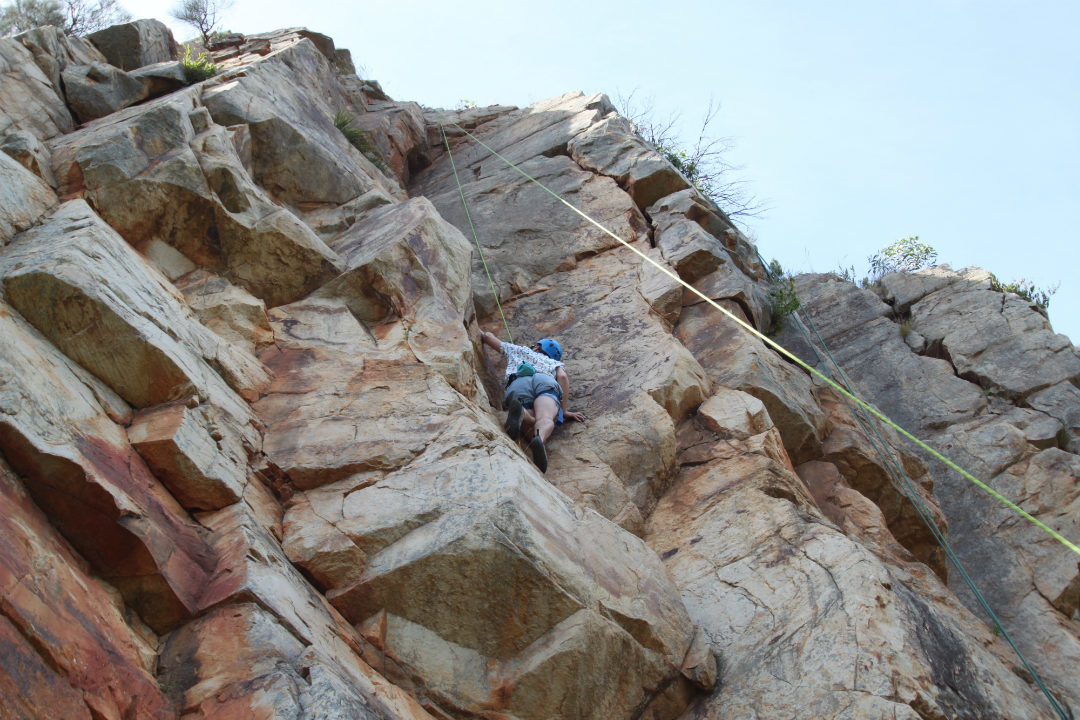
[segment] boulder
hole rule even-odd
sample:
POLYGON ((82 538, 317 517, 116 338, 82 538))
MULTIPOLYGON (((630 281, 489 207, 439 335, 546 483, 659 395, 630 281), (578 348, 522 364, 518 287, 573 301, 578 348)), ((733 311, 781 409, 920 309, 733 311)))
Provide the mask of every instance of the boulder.
POLYGON ((246 456, 242 446, 223 444, 224 436, 200 407, 188 408, 183 404, 172 404, 137 413, 127 431, 129 440, 158 478, 185 508, 195 510, 214 510, 236 502, 242 497, 247 478, 246 456))
POLYGON ((567 143, 568 154, 584 169, 614 178, 631 196, 639 209, 644 210, 661 198, 691 186, 684 176, 655 149, 647 145, 633 129, 629 121, 613 111, 567 143))
POLYGON ((33 226, 57 201, 56 195, 46 183, 4 152, 0 152, 0 247, 11 241, 16 234, 33 226))
POLYGON ((125 71, 130 71, 150 65, 180 59, 180 49, 167 25, 156 19, 140 19, 112 26, 87 35, 86 39, 94 45, 105 57, 109 63, 125 71))
POLYGON ((646 212, 653 222, 657 231, 663 232, 669 224, 687 220, 697 223, 707 233, 720 240, 740 271, 752 280, 759 280, 764 277, 764 270, 755 246, 734 225, 718 206, 696 188, 689 187, 664 197, 649 207, 646 212))
POLYGON ((515 717, 548 717, 554 712, 575 717, 621 717, 664 694, 663 684, 676 680, 668 694, 679 689, 679 670, 694 635, 655 558, 639 541, 593 513, 580 515, 501 442, 478 438, 451 457, 439 446, 408 468, 377 482, 342 483, 346 498, 335 524, 368 555, 361 575, 342 587, 328 590, 329 599, 381 652, 371 654, 425 677, 427 693, 440 705, 499 709, 515 717), (489 475, 492 464, 503 471, 489 475))
POLYGON ((683 280, 691 284, 715 270, 722 264, 728 262, 728 255, 719 240, 709 234, 699 224, 689 221, 680 221, 666 225, 662 231, 658 230, 655 235, 655 242, 666 260, 676 269, 683 280))
POLYGON ((93 44, 83 37, 65 35, 60 29, 54 26, 43 26, 20 33, 14 39, 30 51, 37 65, 49 79, 55 92, 60 98, 64 98, 65 92, 61 72, 71 66, 82 66, 94 64, 108 64, 108 60, 101 54, 93 44))
POLYGON ((79 122, 84 123, 103 117, 149 97, 149 80, 145 78, 137 78, 106 63, 94 63, 87 65, 69 66, 62 71, 62 80, 68 105, 79 122))
POLYGON ((134 247, 147 255, 173 278, 191 271, 197 266, 216 271, 273 307, 302 297, 339 271, 338 257, 290 212, 276 204, 253 183, 237 153, 233 133, 210 123, 193 88, 114 115, 106 122, 63 137, 55 148, 56 171, 65 193, 83 191, 95 210, 134 247), (197 135, 194 124, 204 129, 197 135))
POLYGON ((43 140, 71 131, 74 126, 74 121, 63 98, 48 75, 40 69, 33 54, 18 41, 8 38, 0 38, 0 136, 19 130, 24 130, 43 140))
POLYGON ((169 60, 144 66, 130 72, 131 77, 147 82, 147 97, 154 98, 179 90, 189 84, 184 68, 181 62, 174 60, 169 60))
POLYGON ((34 134, 26 130, 15 130, 0 138, 0 151, 6 154, 55 189, 58 185, 51 168, 50 159, 50 151, 34 134))
POLYGON ((908 314, 913 304, 927 295, 961 280, 964 270, 955 273, 948 264, 922 269, 913 273, 900 272, 887 274, 879 280, 884 298, 898 314, 908 314))

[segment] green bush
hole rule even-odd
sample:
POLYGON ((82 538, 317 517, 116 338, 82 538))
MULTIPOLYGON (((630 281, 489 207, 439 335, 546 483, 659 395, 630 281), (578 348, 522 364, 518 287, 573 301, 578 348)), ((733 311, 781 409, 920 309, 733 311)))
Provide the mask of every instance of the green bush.
POLYGON ((383 160, 371 143, 369 133, 352 125, 353 116, 346 111, 340 111, 335 114, 333 122, 335 126, 342 134, 350 144, 358 150, 379 169, 385 172, 387 168, 383 160))
POLYGON ((936 262, 937 252, 930 245, 920 242, 918 235, 898 240, 868 258, 874 281, 880 280, 886 274, 897 272, 913 272, 922 268, 931 266, 936 262))
POLYGON ((1011 283, 1004 284, 991 272, 990 277, 991 290, 1006 293, 1013 293, 1030 302, 1034 303, 1044 315, 1047 311, 1051 296, 1057 292, 1059 284, 1046 289, 1040 288, 1031 281, 1023 278, 1011 283))
POLYGON ((213 63, 207 53, 200 53, 196 59, 192 57, 191 47, 187 46, 184 57, 181 61, 185 78, 188 84, 193 84, 200 82, 216 75, 219 71, 219 67, 213 63))
POLYGON ((796 292, 794 279, 787 276, 778 261, 774 259, 769 263, 769 274, 773 284, 770 294, 772 299, 772 325, 767 334, 773 335, 779 332, 783 327, 784 319, 800 308, 800 302, 796 292))

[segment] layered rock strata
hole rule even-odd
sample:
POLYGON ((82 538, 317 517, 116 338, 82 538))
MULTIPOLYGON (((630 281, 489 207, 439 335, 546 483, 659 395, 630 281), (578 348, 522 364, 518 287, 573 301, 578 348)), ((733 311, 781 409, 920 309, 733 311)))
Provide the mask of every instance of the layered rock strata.
MULTIPOLYGON (((0 714, 5 717, 574 718, 838 717, 1049 717, 1049 707, 999 639, 971 611, 908 493, 914 493, 980 574, 1004 557, 1010 569, 988 593, 1070 712, 1079 709, 1075 561, 883 432, 913 488, 898 488, 843 400, 635 255, 633 247, 762 330, 774 324, 768 284, 754 245, 600 95, 568 94, 528 106, 438 111, 390 99, 376 83, 355 77, 350 57, 326 36, 299 29, 228 39, 213 50, 219 76, 178 89, 177 48, 160 22, 138 21, 80 40, 45 27, 0 43, 0 524, 0 714), (571 385, 565 407, 587 414, 554 434, 546 476, 501 429, 502 362, 477 341, 481 327, 526 345, 545 335, 563 342, 571 385), (621 237, 629 248, 575 214, 464 134, 462 127, 621 237), (349 115, 370 146, 361 153, 335 126, 335 115, 349 115), (478 263, 463 196, 492 277, 478 263)), ((1077 354, 1024 304, 984 288, 973 273, 885 278, 884 298, 826 278, 800 278, 803 300, 861 390, 1066 535, 1077 537, 1077 354), (910 312, 914 332, 902 338, 893 316, 910 312)))

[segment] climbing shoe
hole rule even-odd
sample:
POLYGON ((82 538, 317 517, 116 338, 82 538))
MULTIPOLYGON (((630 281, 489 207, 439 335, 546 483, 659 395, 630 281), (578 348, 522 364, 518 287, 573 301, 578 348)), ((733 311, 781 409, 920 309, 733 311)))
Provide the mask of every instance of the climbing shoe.
POLYGON ((504 425, 504 429, 512 440, 517 440, 520 434, 524 410, 523 406, 519 400, 514 400, 509 410, 504 425))
POLYGON ((539 435, 535 435, 529 445, 533 458, 535 464, 542 473, 546 473, 548 463, 547 458, 546 449, 543 441, 539 435))

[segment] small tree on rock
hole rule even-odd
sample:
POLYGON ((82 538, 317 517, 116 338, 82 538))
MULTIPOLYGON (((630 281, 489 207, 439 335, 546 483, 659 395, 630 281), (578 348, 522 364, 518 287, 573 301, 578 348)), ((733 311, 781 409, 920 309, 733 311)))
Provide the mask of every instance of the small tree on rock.
POLYGON ((926 243, 920 242, 918 235, 898 240, 868 258, 872 274, 875 281, 890 273, 899 272, 914 272, 920 269, 934 265, 938 255, 934 248, 926 243))
POLYGON ((172 17, 197 29, 202 38, 204 45, 209 45, 210 36, 218 26, 225 11, 231 7, 231 0, 182 0, 180 4, 174 7, 170 12, 172 17))

